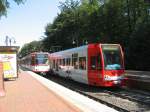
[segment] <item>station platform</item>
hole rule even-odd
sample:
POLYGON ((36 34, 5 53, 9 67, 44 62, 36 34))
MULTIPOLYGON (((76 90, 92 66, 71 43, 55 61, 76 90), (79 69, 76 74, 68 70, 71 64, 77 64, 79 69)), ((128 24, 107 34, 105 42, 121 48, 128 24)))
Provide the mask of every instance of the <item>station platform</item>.
POLYGON ((21 71, 19 75, 19 78, 15 80, 6 81, 4 82, 6 94, 4 97, 0 97, 0 112, 117 112, 117 111, 111 108, 97 102, 79 94, 61 86, 38 75, 32 72, 21 71))
POLYGON ((132 88, 140 89, 143 90, 150 91, 150 72, 148 71, 138 71, 126 70, 125 73, 126 73, 125 78, 126 76, 126 82, 125 82, 127 87, 132 88))
POLYGON ((128 78, 131 78, 129 77, 139 80, 146 81, 150 82, 150 72, 148 71, 135 71, 127 70, 125 71, 126 73, 128 78))

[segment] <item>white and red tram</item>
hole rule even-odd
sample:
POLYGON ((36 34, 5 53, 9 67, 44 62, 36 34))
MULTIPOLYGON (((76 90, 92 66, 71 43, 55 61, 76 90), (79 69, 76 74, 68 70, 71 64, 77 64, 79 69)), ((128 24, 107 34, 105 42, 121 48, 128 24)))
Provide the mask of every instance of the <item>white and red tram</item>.
POLYGON ((46 52, 34 52, 26 56, 21 59, 21 65, 26 68, 27 68, 32 71, 34 72, 41 73, 47 73, 49 70, 50 69, 48 55, 50 54, 46 52))
POLYGON ((50 69, 54 71, 53 72, 63 77, 70 78, 76 81, 90 85, 99 86, 104 86, 109 87, 111 86, 122 85, 124 70, 124 58, 122 49, 120 45, 118 44, 90 44, 88 45, 87 45, 62 51, 50 54, 49 56, 50 64, 50 69))

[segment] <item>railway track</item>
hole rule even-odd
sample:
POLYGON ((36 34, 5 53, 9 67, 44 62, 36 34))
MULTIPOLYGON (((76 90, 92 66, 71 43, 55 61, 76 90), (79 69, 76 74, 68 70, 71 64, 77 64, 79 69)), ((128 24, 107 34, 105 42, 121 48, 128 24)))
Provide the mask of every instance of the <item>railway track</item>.
POLYGON ((88 97, 94 100, 106 105, 119 111, 120 112, 130 112, 128 110, 121 107, 119 107, 113 104, 99 98, 97 98, 94 94, 94 96, 90 94, 88 94, 82 91, 76 91, 83 95, 88 97))
POLYGON ((149 112, 150 110, 150 94, 142 92, 139 92, 127 89, 115 88, 104 88, 89 86, 75 82, 75 81, 70 80, 57 76, 48 76, 50 77, 44 76, 45 77, 70 89, 86 96, 92 99, 104 104, 117 110, 123 112, 149 112))
POLYGON ((116 92, 106 90, 104 91, 108 92, 108 93, 122 98, 127 99, 131 101, 138 102, 142 104, 150 106, 150 94, 140 91, 134 91, 127 89, 122 89, 119 91, 114 91, 116 92))
POLYGON ((143 102, 142 103, 140 99, 140 102, 136 102, 138 101, 134 99, 130 99, 130 97, 125 97, 125 95, 121 95, 115 92, 110 91, 106 90, 102 91, 104 92, 100 92, 94 93, 96 92, 90 92, 78 91, 78 92, 91 98, 95 100, 100 102, 101 103, 105 104, 119 111, 126 112, 141 112, 150 111, 150 109, 147 103, 143 102))

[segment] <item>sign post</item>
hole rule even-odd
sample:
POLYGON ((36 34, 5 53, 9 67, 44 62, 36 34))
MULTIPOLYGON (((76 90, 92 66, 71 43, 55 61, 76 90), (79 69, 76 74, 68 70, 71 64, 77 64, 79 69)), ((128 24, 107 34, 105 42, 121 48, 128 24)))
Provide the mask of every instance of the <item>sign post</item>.
POLYGON ((5 96, 4 82, 4 78, 3 67, 3 63, 4 62, 0 61, 0 98, 1 96, 5 96))

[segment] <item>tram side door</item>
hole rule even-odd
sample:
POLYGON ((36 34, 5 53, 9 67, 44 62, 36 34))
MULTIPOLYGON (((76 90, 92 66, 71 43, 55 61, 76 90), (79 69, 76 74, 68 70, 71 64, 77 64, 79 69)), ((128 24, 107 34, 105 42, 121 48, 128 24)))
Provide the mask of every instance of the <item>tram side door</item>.
POLYGON ((94 85, 100 85, 97 83, 102 82, 99 80, 102 80, 102 69, 101 65, 103 64, 101 64, 100 51, 99 44, 92 44, 88 46, 88 80, 89 84, 94 85))

